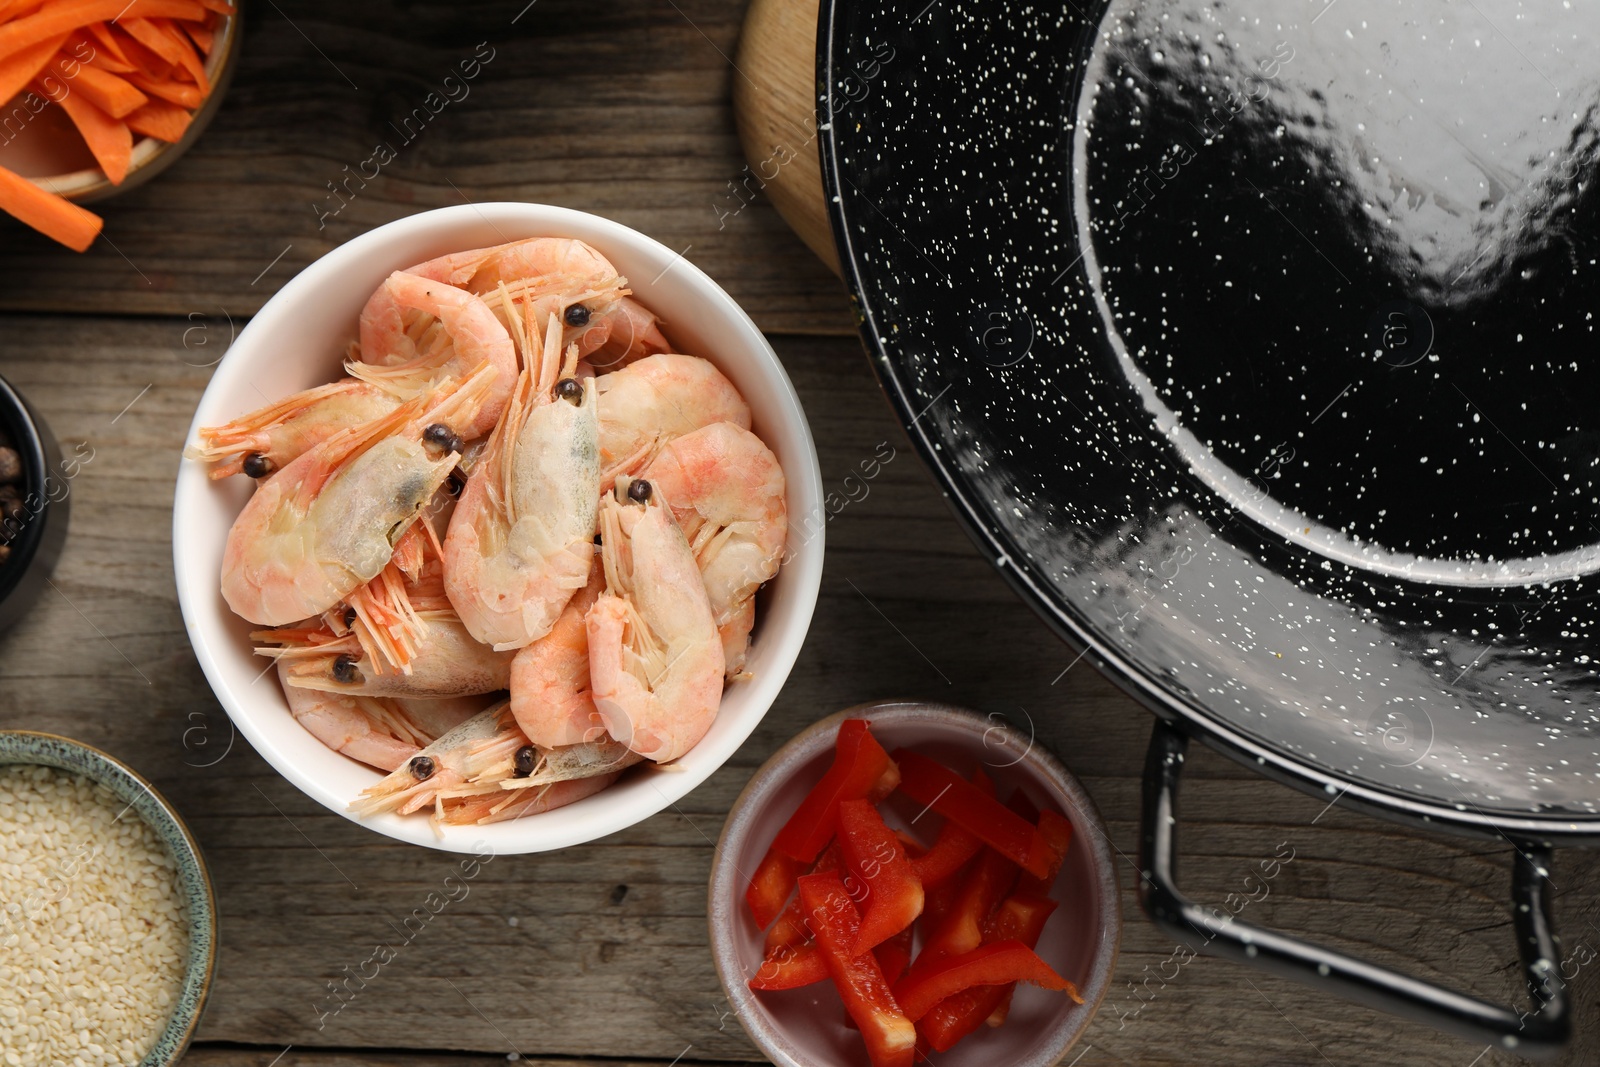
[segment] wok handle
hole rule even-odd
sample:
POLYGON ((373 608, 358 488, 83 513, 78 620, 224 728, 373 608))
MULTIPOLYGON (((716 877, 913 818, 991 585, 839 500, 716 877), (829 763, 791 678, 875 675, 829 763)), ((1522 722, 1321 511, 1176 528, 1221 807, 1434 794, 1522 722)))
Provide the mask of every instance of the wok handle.
POLYGON ((1550 916, 1548 873, 1551 861, 1550 847, 1518 844, 1512 882, 1512 912, 1520 955, 1535 1009, 1520 1012, 1205 908, 1185 896, 1176 885, 1178 783, 1189 740, 1179 728, 1159 718, 1151 736, 1144 777, 1139 899, 1144 911, 1159 927, 1190 947, 1293 979, 1379 1010, 1398 1014, 1472 1040, 1485 1041, 1532 1058, 1545 1058, 1557 1052, 1572 1035, 1569 1002, 1556 965, 1559 957, 1550 916))

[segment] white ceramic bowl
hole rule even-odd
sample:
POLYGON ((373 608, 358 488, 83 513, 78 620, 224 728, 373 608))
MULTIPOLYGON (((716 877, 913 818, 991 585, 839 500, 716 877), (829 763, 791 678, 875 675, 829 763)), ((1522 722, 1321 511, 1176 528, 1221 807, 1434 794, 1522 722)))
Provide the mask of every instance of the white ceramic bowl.
MULTIPOLYGON (((1049 896, 1060 903, 1044 928, 1036 951, 1049 965, 1078 985, 1084 1004, 1075 1004, 1060 993, 1020 985, 1007 1024, 997 1028, 983 1027, 931 1061, 939 1067, 1048 1067, 1059 1062, 1087 1028, 1106 993, 1114 970, 1121 934, 1120 898, 1109 838, 1091 799, 1071 773, 1028 735, 996 718, 945 704, 887 701, 858 706, 821 720, 789 741, 754 775, 730 811, 714 857, 708 897, 708 923, 714 961, 722 986, 743 1027, 761 1051, 779 1067, 867 1067, 868 1059, 858 1031, 848 1027, 844 1008, 830 982, 781 992, 752 992, 747 983, 762 967, 764 937, 743 901, 748 882, 783 824, 831 764, 838 728, 844 718, 866 718, 884 749, 913 748, 967 775, 980 766, 994 781, 1002 799, 1019 787, 1040 807, 1055 807, 1070 819, 1074 831, 1067 857, 1049 896)), ((886 803, 886 821, 899 830, 920 819, 919 807, 898 793, 886 803)), ((930 843, 940 820, 932 815, 912 830, 930 843)))
MULTIPOLYGON (((817 598, 823 558, 821 477, 815 448, 800 402, 780 361, 753 322, 715 282, 671 249, 625 226, 587 213, 542 204, 492 203, 435 209, 378 228, 326 254, 285 285, 244 329, 219 364, 200 402, 187 440, 200 426, 219 423, 298 390, 335 380, 365 301, 389 273, 445 253, 538 236, 582 238, 608 257, 628 279, 635 296, 664 319, 664 329, 683 351, 710 359, 733 381, 753 410, 753 430, 774 450, 786 473, 791 530, 788 559, 763 596, 748 667, 754 677, 728 686, 716 723, 695 748, 667 768, 636 768, 596 796, 548 813, 486 826, 451 827, 439 838, 425 817, 388 815, 356 821, 396 839, 454 852, 486 846, 500 853, 543 851, 590 841, 641 821, 681 798, 721 766, 754 729, 780 691, 803 644, 817 598)), ((266 661, 252 654, 248 623, 232 614, 220 595, 219 577, 226 535, 252 489, 242 476, 211 483, 201 463, 184 459, 179 473, 174 512, 174 561, 180 604, 197 658, 225 710, 251 745, 289 781, 327 808, 353 819, 347 807, 380 773, 329 750, 294 721, 266 661)))

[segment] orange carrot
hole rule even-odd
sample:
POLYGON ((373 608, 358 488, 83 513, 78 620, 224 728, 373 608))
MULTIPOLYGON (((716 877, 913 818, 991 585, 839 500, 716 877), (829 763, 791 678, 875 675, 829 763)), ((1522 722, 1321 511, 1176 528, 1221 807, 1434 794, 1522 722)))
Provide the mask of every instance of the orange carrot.
POLYGON ((65 40, 64 36, 50 38, 16 52, 8 58, 0 61, 0 104, 5 104, 25 88, 49 63, 65 40))
POLYGON ((133 38, 120 26, 106 26, 107 36, 116 43, 123 57, 147 77, 158 80, 167 80, 172 76, 174 68, 171 64, 133 38))
POLYGON ((166 33, 171 40, 180 58, 179 62, 204 93, 209 95, 211 87, 202 55, 198 52, 194 43, 180 27, 183 23, 169 19, 154 19, 148 21, 166 33))
POLYGON ((79 252, 85 251, 101 230, 103 222, 98 216, 50 192, 4 168, 0 168, 0 209, 47 236, 79 252))
POLYGON ((36 13, 0 25, 0 58, 8 57, 31 45, 69 33, 73 30, 95 22, 128 18, 170 17, 197 21, 204 17, 205 8, 196 0, 48 0, 36 13))
POLYGON ((87 61, 89 65, 116 75, 125 75, 139 72, 140 68, 115 58, 108 50, 101 49, 94 51, 93 58, 87 61))
MULTIPOLYGON (((52 101, 63 108, 81 134, 99 164, 113 184, 120 184, 126 176, 131 161, 132 147, 131 131, 125 123, 108 115, 80 93, 69 92, 52 101)), ((49 98, 37 81, 33 85, 34 91, 49 98)))
POLYGON ((181 25, 186 33, 203 55, 210 56, 214 48, 215 31, 212 27, 184 21, 181 25))
POLYGON ((168 79, 153 79, 141 73, 127 75, 128 80, 136 87, 151 97, 162 99, 189 109, 194 109, 200 106, 204 97, 199 88, 193 85, 168 79))
POLYGON ((63 57, 68 56, 118 75, 134 72, 137 68, 117 51, 113 51, 91 33, 92 26, 75 31, 61 50, 63 57))
POLYGON ((60 51, 63 58, 70 58, 86 63, 93 63, 96 59, 103 58, 104 51, 92 35, 89 27, 81 27, 71 33, 61 47, 60 51))
POLYGON ((97 45, 97 54, 108 54, 121 63, 135 65, 131 57, 126 54, 119 38, 114 34, 111 26, 102 22, 96 22, 83 27, 92 37, 91 45, 97 45))
POLYGON ((132 18, 122 20, 121 27, 131 36, 174 67, 180 67, 188 72, 202 93, 209 92, 209 85, 202 66, 192 44, 170 22, 132 18))
POLYGON ((7 22, 34 13, 43 4, 44 0, 9 0, 9 3, 0 2, 0 22, 7 22))
POLYGON ((125 121, 133 132, 169 143, 175 143, 180 140, 193 118, 188 110, 160 99, 152 99, 149 103, 126 116, 125 121))
POLYGON ((228 0, 200 0, 203 6, 210 11, 223 15, 234 15, 237 11, 236 7, 228 0))
POLYGON ((51 66, 65 80, 67 93, 81 93, 90 102, 113 118, 120 119, 147 103, 149 98, 125 79, 97 67, 58 57, 51 66))

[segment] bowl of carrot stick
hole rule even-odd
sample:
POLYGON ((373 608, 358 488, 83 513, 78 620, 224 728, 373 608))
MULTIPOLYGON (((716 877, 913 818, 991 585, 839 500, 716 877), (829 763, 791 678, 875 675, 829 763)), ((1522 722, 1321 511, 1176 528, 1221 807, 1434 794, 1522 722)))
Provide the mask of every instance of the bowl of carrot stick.
POLYGON ((75 251, 85 251, 99 234, 103 220, 81 205, 137 187, 171 165, 197 138, 218 107, 233 70, 240 39, 240 19, 234 2, 219 0, 0 0, 0 211, 75 251))

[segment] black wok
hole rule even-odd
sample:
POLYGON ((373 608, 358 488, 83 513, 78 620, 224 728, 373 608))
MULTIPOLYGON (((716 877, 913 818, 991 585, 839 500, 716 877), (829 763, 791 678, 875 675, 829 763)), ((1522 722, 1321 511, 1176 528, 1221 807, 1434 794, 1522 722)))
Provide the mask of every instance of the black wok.
POLYGON ((1600 581, 1600 352, 1600 212, 1597 207, 1600 12, 1587 5, 1292 0, 1035 5, 1012 0, 824 0, 819 28, 819 140, 837 242, 873 364, 902 421, 977 542, 1032 607, 1158 715, 1147 769, 1141 900, 1158 924, 1221 953, 1534 1056, 1560 1047, 1571 1029, 1547 904, 1551 848, 1600 840, 1600 703, 1594 609, 1600 581), (1382 816, 1513 843, 1515 926, 1532 998, 1525 1011, 1488 1003, 1269 930, 1217 919, 1184 896, 1175 879, 1176 789, 1188 739, 1198 738, 1282 781, 1382 816))

